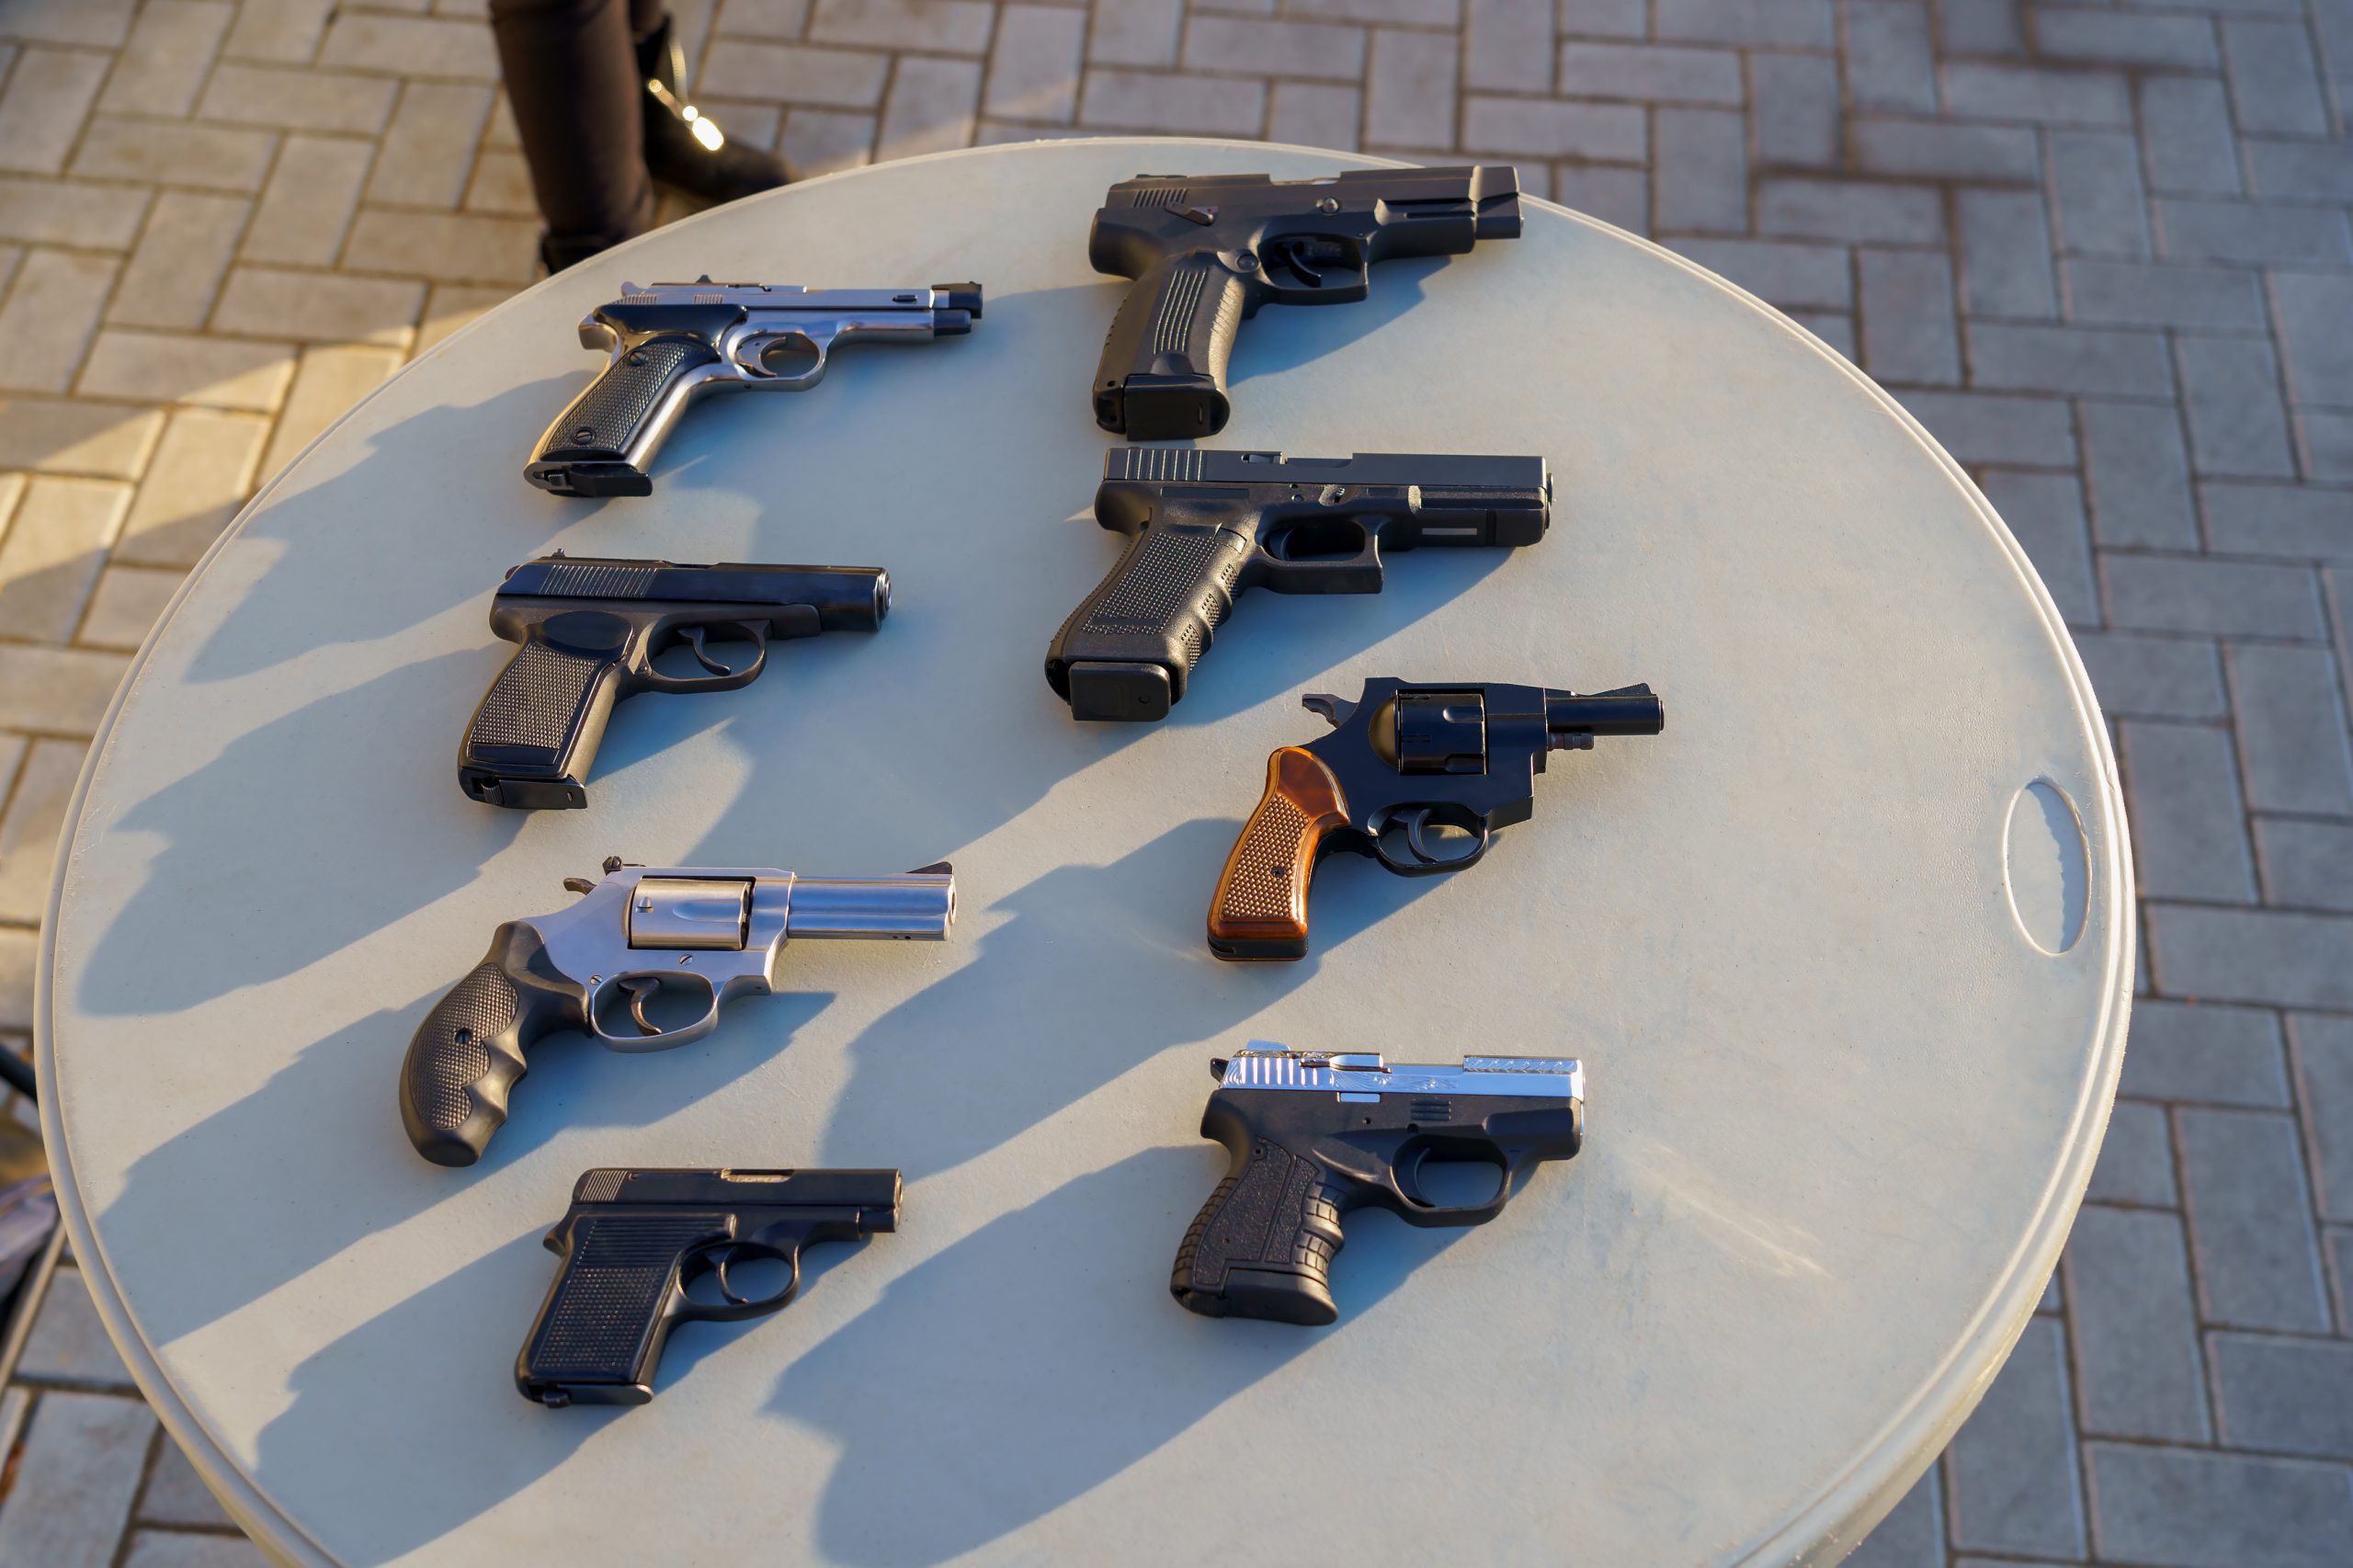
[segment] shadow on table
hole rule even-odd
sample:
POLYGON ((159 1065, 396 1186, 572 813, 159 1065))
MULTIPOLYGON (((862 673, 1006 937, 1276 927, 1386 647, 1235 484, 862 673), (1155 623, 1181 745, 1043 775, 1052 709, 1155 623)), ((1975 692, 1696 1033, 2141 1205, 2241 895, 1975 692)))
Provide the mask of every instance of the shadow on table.
POLYGON ((1433 879, 1396 877, 1354 857, 1335 857, 1318 875, 1313 908, 1317 949, 1298 964, 1224 964, 1208 954, 1203 928, 1211 891, 1241 824, 1208 817, 1182 824, 1110 866, 1062 866, 990 905, 1014 916, 988 931, 965 964, 876 1020, 851 1044, 852 1075, 835 1102, 824 1136, 825 1165, 899 1164, 912 1180, 957 1165, 1007 1141, 1176 1043, 1217 1040, 1316 973, 1320 953, 1341 945, 1427 891, 1433 879), (993 1031, 1048 1036, 1059 1065, 1051 1072, 1007 1073, 988 1043, 993 1031), (1018 1018, 994 1017, 987 1010, 1007 991, 1031 999, 1018 1018))
POLYGON ((915 1568, 985 1547, 1124 1471, 1293 1358, 1348 1329, 1462 1233, 1413 1229, 1385 1213, 1350 1215, 1347 1246, 1333 1267, 1342 1321, 1324 1329, 1194 1316, 1169 1300, 1167 1276, 1185 1225, 1223 1172, 1223 1153, 1208 1144, 1199 1149, 1153 1148, 1072 1182, 974 1232, 890 1285, 877 1304, 794 1360, 770 1408, 829 1435, 841 1449, 816 1515, 816 1544, 828 1558, 869 1568, 915 1568), (1106 1215, 1140 1220, 1105 1226, 1106 1215))
MULTIPOLYGON (((97 1224, 120 1273, 169 1286, 132 1291, 144 1337, 165 1346, 303 1277, 331 1257, 421 1213, 467 1185, 534 1152, 561 1132, 654 1123, 733 1083, 774 1053, 766 1044, 799 1029, 834 1000, 829 993, 785 993, 761 1002, 762 1030, 725 1030, 666 1051, 640 1054, 609 1051, 577 1032, 549 1036, 531 1051, 529 1074, 515 1087, 511 1119, 496 1132, 477 1166, 454 1171, 426 1163, 408 1143, 397 1108, 397 1077, 410 1040, 439 992, 378 1012, 313 1043, 253 1093, 188 1128, 135 1162, 97 1224), (221 1245, 223 1222, 234 1222, 236 1245, 221 1245)), ((551 1195, 548 1225, 561 1218, 563 1199, 551 1195)))

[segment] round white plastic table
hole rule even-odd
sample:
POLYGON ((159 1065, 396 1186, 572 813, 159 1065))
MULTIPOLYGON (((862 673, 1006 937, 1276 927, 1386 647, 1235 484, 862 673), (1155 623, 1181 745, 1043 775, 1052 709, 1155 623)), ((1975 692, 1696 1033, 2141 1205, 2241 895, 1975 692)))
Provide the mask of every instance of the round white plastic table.
POLYGON ((248 1531, 297 1563, 1504 1562, 1617 1564, 1835 1560, 1887 1509, 1964 1418, 2035 1307, 2086 1182, 2119 1072, 2131 967, 2130 872, 2115 772, 2087 681, 2049 596, 1985 499, 1895 403, 1793 324, 1705 271, 1594 221, 1529 200, 1524 236, 1452 260, 1385 264, 1363 305, 1265 311, 1242 335, 1225 448, 1546 454, 1557 473, 1552 531, 1535 548, 1400 555, 1380 597, 1245 597, 1165 723, 1078 725, 1040 677, 1047 640, 1120 549, 1089 514, 1108 438, 1089 418, 1089 374, 1123 282, 1091 273, 1083 239, 1106 186, 1144 169, 1312 176, 1377 160, 1246 143, 1091 141, 949 153, 819 180, 661 231, 494 309, 360 403, 249 506, 163 618, 94 746, 63 846, 39 976, 43 1122, 73 1241, 109 1329, 169 1429, 248 1531), (629 1058, 570 1039, 542 1048, 484 1162, 455 1172, 419 1160, 398 1122, 394 1074, 416 1022, 506 919, 557 910, 603 858, 866 873, 953 858, 962 914, 948 944, 795 946, 778 998, 738 1002, 703 1042, 629 1058), (1374 1212, 1351 1219, 1328 1329, 1197 1318, 1168 1298, 1170 1259, 1226 1157, 1197 1134, 1212 1057, 1254 1038, 1435 1062, 1479 1051, 1579 1055, 1589 1075, 1585 1152, 1539 1170, 1485 1228, 1418 1232, 1374 1212), (1667 731, 1553 756, 1529 821, 1462 875, 1407 881, 1344 856, 1320 872, 1308 961, 1229 966, 1204 949, 1208 895, 1274 748, 1323 732, 1298 699, 1376 676, 1658 688, 1667 731), (576 554, 886 565, 899 597, 880 634, 782 644, 753 688, 620 709, 578 812, 502 812, 462 797, 452 761, 464 722, 510 651, 484 624, 503 569, 556 546, 576 554), (517 1397, 511 1364, 554 1268, 540 1240, 587 1166, 904 1166, 902 1229, 813 1254, 801 1297, 779 1316, 679 1331, 646 1407, 548 1411, 517 1397), (525 485, 527 450, 596 367, 573 325, 623 284, 709 275, 844 288, 982 279, 988 307, 971 335, 915 348, 848 347, 822 388, 699 405, 659 457, 652 498, 569 502, 525 485))

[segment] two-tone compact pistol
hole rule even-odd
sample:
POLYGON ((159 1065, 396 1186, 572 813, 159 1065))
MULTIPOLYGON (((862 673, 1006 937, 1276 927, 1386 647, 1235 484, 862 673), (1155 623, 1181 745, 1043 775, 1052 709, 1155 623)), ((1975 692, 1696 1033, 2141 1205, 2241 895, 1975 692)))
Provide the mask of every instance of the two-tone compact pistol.
POLYGON ((526 1399, 553 1407, 577 1403, 642 1403, 650 1399, 662 1348, 673 1326, 685 1322, 738 1320, 779 1311, 793 1299, 801 1284, 800 1252, 806 1245, 896 1230, 903 1187, 898 1170, 603 1169, 588 1170, 577 1182, 567 1214, 544 1239, 563 1262, 516 1362, 516 1385, 526 1399), (731 1270, 754 1262, 783 1264, 790 1272, 779 1288, 761 1296, 740 1293, 731 1270))
POLYGON ((444 1166, 473 1165, 507 1116, 511 1088, 528 1072, 527 1051, 544 1035, 565 1029, 583 1031, 616 1051, 660 1051, 700 1038, 715 1028, 722 1004, 737 995, 770 994, 787 939, 944 940, 956 907, 953 868, 943 862, 904 874, 847 879, 806 877, 779 869, 632 867, 616 858, 606 860, 602 881, 565 880, 580 902, 556 914, 499 924, 483 960, 432 1007, 412 1040, 400 1076, 399 1101, 403 1124, 419 1154, 444 1166), (674 993, 689 1004, 688 1022, 670 1026, 648 1009, 674 993), (624 1006, 632 1032, 608 1028, 624 1006))
POLYGON ((750 388, 803 392, 823 379, 836 344, 864 339, 906 343, 965 334, 983 312, 983 288, 974 282, 899 290, 809 290, 790 285, 714 283, 707 277, 691 283, 624 284, 622 298, 595 309, 578 326, 583 347, 609 354, 605 370, 551 423, 532 453, 525 473, 530 483, 554 494, 584 497, 651 494, 650 465, 660 445, 689 403, 710 392, 750 388))
POLYGON ((1101 527, 1131 537, 1108 574, 1061 626, 1047 652, 1046 678, 1080 721, 1152 721, 1165 717, 1242 591, 1260 586, 1283 594, 1374 594, 1383 587, 1383 555, 1425 547, 1521 547, 1541 541, 1551 520, 1552 480, 1541 457, 1362 454, 1345 459, 1289 458, 1279 452, 1122 448, 1108 451, 1094 509, 1101 527))
POLYGON ((728 691, 748 685, 763 672, 768 641, 804 638, 836 630, 875 631, 888 613, 892 586, 881 568, 732 563, 696 565, 660 561, 564 556, 559 552, 513 567, 494 598, 489 625, 499 637, 520 645, 480 703, 463 736, 458 767, 460 788, 472 800, 515 809, 585 807, 585 780, 615 704, 642 690, 688 694, 728 691), (656 656, 681 644, 690 649, 706 676, 672 676, 654 667, 656 656), (722 664, 709 649, 712 640, 747 643, 755 650, 740 668, 722 664))
POLYGON ((1422 1227, 1476 1225, 1495 1218, 1509 1199, 1512 1178, 1528 1164, 1572 1158, 1582 1145, 1584 1072, 1576 1060, 1505 1056, 1467 1056, 1459 1066, 1391 1064, 1379 1053, 1304 1052, 1254 1040, 1248 1048, 1210 1064, 1219 1085, 1205 1108, 1200 1133, 1225 1145, 1231 1167, 1184 1236, 1172 1274, 1171 1292, 1188 1310, 1211 1316, 1247 1316, 1310 1325, 1336 1321, 1328 1268, 1344 1244, 1342 1220, 1350 1210, 1373 1205, 1422 1227), (1433 1160, 1499 1166, 1501 1180, 1485 1201, 1453 1205, 1433 1203, 1422 1185, 1423 1166, 1433 1160))

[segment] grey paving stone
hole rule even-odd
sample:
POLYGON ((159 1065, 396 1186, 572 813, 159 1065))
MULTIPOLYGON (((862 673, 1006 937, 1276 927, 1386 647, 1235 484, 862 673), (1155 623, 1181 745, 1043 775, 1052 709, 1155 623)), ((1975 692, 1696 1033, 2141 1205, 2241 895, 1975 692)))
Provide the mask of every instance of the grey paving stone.
POLYGON ((2141 997, 2133 1006, 2120 1092, 2136 1096, 2259 1108, 2287 1108, 2291 1103, 2280 1026, 2276 1013, 2256 1008, 2141 997))
POLYGON ((2333 1459, 2353 1459, 2353 1345, 2280 1336, 2219 1333, 2210 1335, 2221 1436, 2225 1446, 2333 1459))
POLYGON ((1096 0, 1088 44, 1088 60, 1099 63, 1137 66, 1167 66, 1175 64, 1183 15, 1182 0, 1096 0))
POLYGON ((945 151, 968 145, 971 140, 983 77, 979 62, 909 56, 898 61, 878 129, 875 153, 877 161, 945 151))
POLYGON ((1454 85, 1458 72, 1458 42, 1450 36, 1383 28, 1373 34, 1370 71, 1366 76, 1365 137, 1370 143, 1405 146, 1447 144, 1453 137, 1456 109, 1454 85))
POLYGON ((1845 62, 1847 89, 1853 103, 1860 107, 1932 113, 1937 109, 1936 79, 1927 6, 1919 0, 1844 0, 1845 62))
POLYGON ((1838 246, 1791 242, 1696 237, 1673 241, 1671 248, 1781 309, 1847 309, 1852 303, 1852 269, 1848 250, 1838 246))
POLYGON ((1327 84, 1279 82, 1275 85, 1269 112, 1268 141, 1351 150, 1358 144, 1358 126, 1362 111, 1362 94, 1354 87, 1327 84))
POLYGON ((2047 135, 2052 188, 2054 230, 2062 250, 2069 254, 2140 258, 2150 254, 2145 196, 2141 184, 2138 142, 2130 132, 2053 131, 2047 135))
POLYGON ((1962 1548, 2080 1558, 2086 1547, 2061 1328, 2053 1320, 2039 1317, 2029 1322, 2013 1352, 1947 1451, 1951 1541, 1962 1548))
POLYGON ((178 1528, 213 1528, 233 1527, 230 1518, 175 1441, 165 1436, 133 1516, 140 1523, 178 1528))
POLYGON ((2167 993, 2221 1001, 2353 1010, 2353 976, 2347 973, 2347 954, 2353 949, 2353 922, 2343 917, 2264 910, 2241 910, 2158 903, 2147 907, 2153 971, 2167 993))
POLYGON ((2078 457, 2073 420, 2067 403, 2053 399, 1908 388, 1898 398, 1955 459, 1966 465, 1992 464, 2073 469, 2078 457))
POLYGON ((2149 397, 2168 395, 2173 385, 2163 338, 2151 332, 2072 326, 1970 323, 1966 332, 1972 384, 1985 389, 2055 393, 2149 397))
MULTIPOLYGON (((2124 773, 2135 849, 2135 875, 2141 895, 2236 903, 2255 902, 2256 884, 2230 733, 2213 726, 2126 721, 2119 723, 2120 760, 2124 773)), ((2111 570, 2121 562, 2113 557, 2106 563, 2111 570)))
MULTIPOLYGON (((2171 1212, 2112 1208, 2091 1202, 2081 1209, 2063 1257, 2077 1384, 2077 1411, 2082 1431, 2094 1434, 2201 1442, 2211 1437, 2188 1256, 2180 1217, 2171 1212)), ((2164 1112, 2143 1106, 2141 1111, 2156 1119, 2156 1138, 2164 1144, 2164 1112)))
POLYGON ((2302 409, 2292 415, 2300 456, 2305 476, 2312 479, 2336 482, 2353 481, 2353 414, 2336 414, 2302 409))
POLYGON ((122 1568, 267 1568, 270 1560, 253 1543, 241 1536, 203 1535, 167 1531, 141 1530, 131 1536, 122 1568))
POLYGON ((1946 108, 1949 113, 1995 119, 2019 120, 2056 125, 2127 128, 2131 118, 2125 77, 2115 72, 2006 64, 1975 61, 1947 61, 1941 67, 1946 108))
POLYGON ((2219 482, 2198 486, 2211 546, 2215 551, 2244 554, 2353 559, 2353 492, 2278 484, 2219 482))
POLYGON ((1265 88, 1260 83, 1191 75, 1153 75, 1104 69, 1088 72, 1082 92, 1081 122, 1105 129, 1242 135, 1254 135, 1264 114, 1265 88))
POLYGON ((1845 1561, 1845 1568, 1944 1568, 1942 1506, 1938 1467, 1934 1463, 1899 1500, 1892 1510, 1845 1561))
POLYGON ((2040 179, 2041 159, 2036 133, 2030 127, 1864 116, 1854 119, 1850 128, 1859 166, 1869 173, 2024 184, 2040 179))
POLYGON ((2119 627, 2139 630, 2319 639, 2326 634, 2316 575, 2305 567, 2220 561, 2201 557, 2109 554, 2103 558, 2102 572, 2111 619, 2119 627))
POLYGON ((17 1376, 35 1381, 131 1391, 136 1387, 107 1335, 78 1268, 59 1267, 28 1341, 17 1376))
POLYGON ((110 1568, 157 1423, 142 1402, 119 1396, 53 1392, 41 1395, 33 1411, 6 1506, 0 1508, 0 1562, 40 1568, 110 1568))
POLYGON ((2254 191, 2260 196, 2336 201, 2353 200, 2353 160, 2347 157, 2341 143, 2248 138, 2243 142, 2254 191))
MULTIPOLYGON (((2271 310, 2286 361, 2289 391, 2297 402, 2353 407, 2353 274, 2325 274, 2274 270, 2269 277, 2271 310)), ((2346 153, 2347 165, 2353 166, 2353 149, 2346 153)))
POLYGON ((1656 111, 1653 213, 1660 231, 1743 232, 1748 228, 1748 185, 1743 116, 1734 111, 1687 108, 1662 108, 1656 111))
POLYGON ((1983 489, 2029 558, 2069 625, 2097 626, 2098 614, 2081 484, 2075 476, 1991 469, 1980 477, 1983 489))
MULTIPOLYGON (((1236 72, 1353 81, 1364 74, 1366 40, 1364 28, 1319 23, 1266 20, 1206 15, 1194 17, 1187 29, 1182 62, 1189 70, 1236 72)), ((1445 45, 1450 60, 1453 51, 1452 40, 1422 35, 1445 45)))
POLYGON ((988 113, 1018 119, 1067 123, 1074 114, 1086 19, 1085 11, 1053 6, 1006 6, 1002 12, 993 49, 983 106, 988 113))
POLYGON ((2070 319, 2095 324, 2163 326, 2260 332, 2265 326, 2259 276, 2252 269, 2073 258, 2063 263, 2070 319))
POLYGON ((1846 314, 1819 312, 1793 312, 1791 318, 1850 362, 1857 358, 1856 338, 1851 317, 1846 314))
POLYGON ((1877 380, 1901 384, 1949 385, 1959 383, 1961 371, 1953 278, 1948 257, 1938 253, 1861 248, 1857 253, 1861 307, 1863 365, 1877 380))
POLYGON ((1570 157, 1623 163, 1642 162, 1648 154, 1647 115, 1635 106, 1515 98, 1472 94, 1464 98, 1461 138, 1466 148, 1551 157, 1570 157))
POLYGON ((1560 44, 1557 90, 1563 96, 1625 98, 1667 103, 1736 107, 1745 102, 1741 56, 1730 51, 1685 45, 1619 43, 1570 40, 1560 44))
POLYGON ((2177 414, 2171 406, 2086 401, 2078 405, 2095 536, 2103 546, 2131 545, 2190 550, 2200 545, 2189 483, 2187 455, 2177 414))
POLYGON ((2176 362, 2180 376, 2193 467, 2200 474, 2290 479, 2297 472, 2290 444, 2279 364, 2268 342, 2259 338, 2179 335, 2175 340, 2176 362))
POLYGON ((2242 191, 2236 141, 2223 88, 2217 80, 2192 77, 2149 76, 2138 83, 2146 180, 2150 189, 2164 193, 2234 195, 2242 191))
MULTIPOLYGON (((2353 1018, 2300 1013, 2290 1019, 2290 1040, 2305 1139, 2321 1218, 2353 1222, 2353 1018)), ((2353 827, 2331 824, 2339 834, 2335 852, 2339 866, 2353 862, 2353 846, 2346 842, 2353 827)), ((2336 893, 2340 902, 2349 896, 2341 883, 2336 893)))
POLYGON ((2330 1317, 2295 1121, 2279 1113, 2191 1108, 2175 1113, 2202 1319, 2211 1325, 2311 1333, 2328 1333, 2330 1317))
POLYGON ((1838 71, 1833 56, 1811 53, 1761 52, 1750 55, 1748 74, 1753 153, 1758 165, 1786 168, 1832 168, 1840 162, 1838 71))
POLYGON ((1552 87, 1553 0, 1468 0, 1465 14, 1462 78, 1464 86, 1478 89, 1545 93, 1552 87))
POLYGON ((2253 202, 2158 198, 2153 202, 2160 254, 2188 259, 2338 267, 2353 263, 2353 240, 2348 240, 2346 214, 2341 210, 2253 202))
POLYGON ((1654 28, 1657 38, 1741 46, 1827 49, 1833 46, 1834 29, 1830 0, 1654 0, 1654 28))
MULTIPOLYGON (((2154 1102, 2120 1099, 2115 1103, 2086 1197, 2086 1202, 2170 1209, 2177 1204, 2168 1119, 2163 1107, 2154 1102)), ((2086 1303, 2081 1291, 2074 1293, 2079 1314, 2086 1303)), ((2183 1274, 2186 1302, 2186 1260, 2183 1274)))
POLYGON ((2110 719, 2132 716, 2188 720, 2221 719, 2227 713, 2218 650, 2211 642, 2109 632, 2078 634, 2075 640, 2103 710, 2110 719))
POLYGON ((2212 27, 2203 17, 2185 16, 2142 16, 2090 7, 2038 6, 2032 8, 2032 29, 2039 54, 2048 59, 2086 62, 2170 67, 2194 71, 2213 69, 2218 61, 2212 27))
POLYGON ((2244 1457, 2195 1449, 2175 1449, 2097 1442, 2085 1445, 2095 1504, 2097 1544, 2105 1561, 2176 1565, 2181 1568, 2307 1568, 2342 1559, 2343 1544, 2353 1536, 2353 1494, 2342 1467, 2305 1461, 2244 1457))
POLYGON ((2233 17, 2222 21, 2226 74, 2237 124, 2243 132, 2325 136, 2330 130, 2308 35, 2301 22, 2233 17))
POLYGON ((1933 188, 1917 186, 1791 178, 1760 180, 1757 188, 1757 229, 1762 233, 1788 237, 1834 240, 1846 243, 1930 245, 1943 243, 1944 231, 1940 201, 1933 188))
POLYGON ((1649 0, 1562 0, 1556 10, 1559 30, 1565 36, 1641 39, 1649 36, 1649 0))
POLYGON ((1562 204, 1636 233, 1647 235, 1652 231, 1649 214, 1649 182, 1643 170, 1595 165, 1565 165, 1556 173, 1555 197, 1562 204))
POLYGON ((2353 824, 2298 818, 2256 816, 2254 825, 2266 902, 2275 904, 2353 913, 2353 824))
POLYGON ((2058 303, 2044 205, 2040 193, 1964 188, 1954 197, 1960 224, 1964 307, 1972 315, 2031 319, 2056 317, 2058 303))
POLYGON ((2024 53, 2026 43, 2019 0, 1938 0, 1936 9, 1941 43, 1948 51, 1976 56, 2000 56, 2024 53))
POLYGON ((2353 815, 2353 756, 2348 756, 2344 703, 2330 654, 2323 649, 2240 645, 2226 650, 2226 672, 2233 695, 2250 804, 2256 810, 2353 815))
POLYGON ((2336 1294, 2338 1304, 2340 1334, 2353 1335, 2353 1227, 2332 1227, 2327 1231, 2326 1251, 2336 1284, 2336 1294))

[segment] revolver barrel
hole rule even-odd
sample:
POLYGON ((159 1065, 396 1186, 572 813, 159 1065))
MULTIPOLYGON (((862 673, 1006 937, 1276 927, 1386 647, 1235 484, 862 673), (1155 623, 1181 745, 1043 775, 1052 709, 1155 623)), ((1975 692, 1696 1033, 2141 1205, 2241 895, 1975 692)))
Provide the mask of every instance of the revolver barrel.
POLYGON ((1551 749, 1579 748, 1596 735, 1654 735, 1663 733, 1665 718, 1663 702, 1646 686, 1586 695, 1548 688, 1544 693, 1544 715, 1551 749))
POLYGON ((896 876, 861 879, 794 877, 787 917, 787 935, 799 939, 869 939, 945 940, 952 923, 955 906, 954 878, 948 871, 926 869, 896 876))

